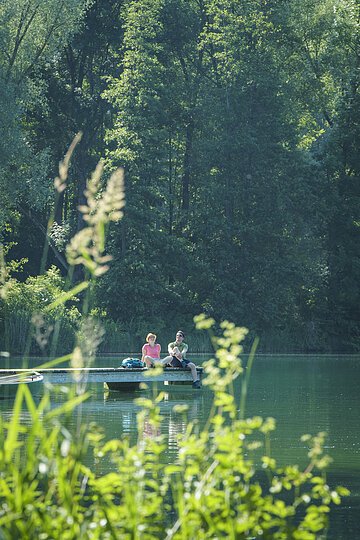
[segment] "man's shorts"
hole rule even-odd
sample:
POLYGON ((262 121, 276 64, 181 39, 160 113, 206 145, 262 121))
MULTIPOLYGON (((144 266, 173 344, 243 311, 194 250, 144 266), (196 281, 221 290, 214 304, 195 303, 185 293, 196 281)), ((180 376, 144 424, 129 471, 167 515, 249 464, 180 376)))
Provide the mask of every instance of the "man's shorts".
POLYGON ((186 369, 191 361, 186 359, 181 360, 181 361, 174 356, 173 357, 171 363, 172 367, 186 369))

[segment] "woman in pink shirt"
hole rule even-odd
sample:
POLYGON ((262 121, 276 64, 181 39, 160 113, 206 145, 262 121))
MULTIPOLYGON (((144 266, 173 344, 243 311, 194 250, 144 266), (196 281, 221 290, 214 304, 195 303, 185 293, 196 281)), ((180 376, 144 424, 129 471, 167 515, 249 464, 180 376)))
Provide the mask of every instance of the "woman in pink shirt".
POLYGON ((152 333, 149 333, 146 338, 146 342, 142 348, 142 360, 146 363, 147 367, 154 367, 156 361, 160 361, 161 345, 155 343, 156 339, 156 335, 152 333))

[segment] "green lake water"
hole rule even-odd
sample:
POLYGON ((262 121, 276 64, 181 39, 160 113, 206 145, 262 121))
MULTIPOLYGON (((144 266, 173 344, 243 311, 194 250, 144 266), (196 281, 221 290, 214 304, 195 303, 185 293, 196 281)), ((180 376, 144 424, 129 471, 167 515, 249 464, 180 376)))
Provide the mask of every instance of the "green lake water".
MULTIPOLYGON (((272 453, 279 465, 299 463, 305 467, 307 448, 299 439, 303 433, 315 434, 320 431, 327 431, 326 451, 334 460, 329 469, 328 481, 331 486, 343 485, 351 489, 351 496, 344 499, 341 505, 332 509, 330 528, 327 538, 331 540, 360 540, 360 433, 359 424, 360 402, 360 356, 265 356, 259 355, 255 360, 251 376, 246 405, 246 416, 259 415, 264 417, 271 416, 277 420, 277 429, 272 435, 272 453)), ((152 394, 152 389, 126 393, 105 393, 100 386, 92 385, 90 398, 79 411, 84 422, 95 422, 103 427, 108 439, 127 434, 133 438, 136 434, 136 408, 133 403, 134 396, 152 394)), ((174 404, 187 403, 189 407, 189 418, 204 424, 211 406, 212 396, 210 391, 205 388, 194 390, 191 386, 179 385, 164 386, 159 384, 157 388, 165 391, 165 399, 160 405, 163 420, 161 429, 167 438, 168 444, 163 459, 169 463, 177 459, 177 435, 187 428, 181 416, 173 412, 174 404)), ((120 357, 98 357, 96 365, 102 367, 119 365, 120 357)), ((0 404, 0 412, 7 417, 11 416, 11 400, 2 400, 0 404)), ((112 469, 111 463, 103 463, 104 471, 112 469)), ((194 359, 199 365, 205 357, 198 355, 194 359)), ((235 389, 240 404, 240 384, 235 389)))

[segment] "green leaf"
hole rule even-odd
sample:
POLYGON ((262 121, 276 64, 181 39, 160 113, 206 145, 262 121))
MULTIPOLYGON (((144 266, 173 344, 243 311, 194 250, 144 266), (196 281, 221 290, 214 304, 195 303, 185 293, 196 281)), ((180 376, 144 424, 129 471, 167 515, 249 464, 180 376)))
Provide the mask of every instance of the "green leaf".
POLYGON ((18 448, 18 437, 20 429, 20 418, 22 407, 23 400, 24 396, 24 384, 20 384, 18 388, 13 408, 10 426, 7 435, 4 445, 4 454, 5 462, 9 463, 12 460, 15 449, 18 448))
POLYGON ((45 417, 47 421, 48 420, 62 415, 63 414, 68 413, 72 411, 80 404, 88 399, 91 393, 85 393, 81 395, 73 398, 68 401, 62 405, 48 412, 45 417))
POLYGON ((87 281, 83 281, 72 289, 60 295, 50 304, 45 307, 44 311, 48 312, 60 305, 64 304, 69 300, 84 290, 89 286, 89 282, 87 281))

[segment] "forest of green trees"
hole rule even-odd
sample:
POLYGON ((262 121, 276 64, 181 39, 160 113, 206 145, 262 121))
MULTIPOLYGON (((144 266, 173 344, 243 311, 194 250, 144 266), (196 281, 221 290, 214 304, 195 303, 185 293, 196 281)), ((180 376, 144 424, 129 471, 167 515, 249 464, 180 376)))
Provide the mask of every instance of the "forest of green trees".
MULTIPOLYGON (((119 165, 125 168, 126 201, 125 216, 107 230, 107 251, 113 258, 109 270, 95 283, 90 310, 105 322, 108 350, 115 350, 110 338, 118 331, 130 336, 129 346, 138 347, 150 329, 167 339, 180 327, 191 332, 193 315, 203 312, 217 320, 230 319, 260 336, 260 350, 275 352, 350 352, 359 351, 360 319, 359 269, 360 193, 360 4, 355 0, 90 0, 3 0, 0 5, 0 240, 10 277, 8 298, 0 300, 1 346, 15 350, 34 310, 48 304, 64 287, 69 268, 64 253, 69 239, 85 225, 77 207, 83 203, 86 182, 99 160, 104 159, 104 182, 119 165), (73 155, 67 186, 54 209, 54 182, 58 165, 77 132, 84 133, 73 155), (43 257, 49 214, 55 212, 47 258, 43 257)), ((77 320, 77 305, 75 301, 60 313, 69 342, 77 320)), ((75 283, 84 277, 76 268, 71 280, 75 283)))

